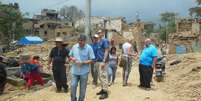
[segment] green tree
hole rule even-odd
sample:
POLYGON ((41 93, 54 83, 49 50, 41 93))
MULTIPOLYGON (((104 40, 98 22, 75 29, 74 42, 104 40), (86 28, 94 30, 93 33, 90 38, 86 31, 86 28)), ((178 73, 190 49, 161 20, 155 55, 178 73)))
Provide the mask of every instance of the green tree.
POLYGON ((201 0, 196 0, 197 4, 197 6, 195 7, 190 8, 189 10, 189 14, 192 16, 201 17, 201 0))
POLYGON ((15 4, 4 5, 6 4, 0 4, 0 28, 1 34, 2 32, 6 39, 7 38, 10 42, 11 40, 13 32, 15 34, 15 38, 17 39, 21 37, 22 35, 23 37, 24 32, 23 25, 22 27, 23 21, 23 17, 19 9, 19 7, 17 3, 13 3, 15 4))
POLYGON ((161 13, 160 18, 161 16, 161 20, 163 24, 164 25, 160 26, 160 39, 164 40, 165 42, 167 38, 170 33, 172 33, 176 32, 176 25, 175 21, 177 16, 178 16, 178 14, 173 12, 163 12, 165 13, 161 13))

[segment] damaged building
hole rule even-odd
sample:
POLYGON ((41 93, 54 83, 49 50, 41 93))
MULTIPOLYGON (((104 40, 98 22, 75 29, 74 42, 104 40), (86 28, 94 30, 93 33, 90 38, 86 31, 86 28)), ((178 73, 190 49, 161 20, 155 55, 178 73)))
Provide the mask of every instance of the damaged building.
POLYGON ((184 18, 180 19, 177 19, 176 22, 176 33, 171 33, 169 36, 169 42, 170 54, 179 53, 185 53, 192 52, 194 51, 193 46, 197 44, 199 42, 200 38, 201 19, 184 18))
MULTIPOLYGON (((111 30, 121 33, 122 31, 122 25, 124 22, 124 17, 104 17, 98 16, 94 16, 90 18, 92 19, 91 20, 92 30, 95 31, 99 29, 103 29, 104 28, 108 30, 109 31, 113 31, 111 30)), ((76 20, 75 27, 75 28, 84 27, 85 22, 85 18, 83 18, 79 19, 77 22, 76 20)))
MULTIPOLYGON (((28 35, 36 35, 41 37, 46 40, 48 40, 56 37, 57 36, 65 36, 69 34, 75 34, 74 33, 74 28, 66 22, 61 20, 62 19, 58 18, 58 12, 55 10, 47 9, 43 9, 40 15, 33 15, 35 16, 31 19, 27 19, 25 23, 23 25, 25 30, 28 35)), ((72 35, 68 35, 70 36, 72 35)))
POLYGON ((132 42, 137 44, 137 48, 139 52, 141 50, 143 49, 144 41, 146 37, 145 38, 146 34, 145 36, 147 30, 153 30, 154 28, 154 23, 150 22, 146 22, 138 20, 139 21, 136 21, 130 24, 126 27, 124 26, 123 36, 126 38, 133 38, 134 40, 134 42, 132 42))

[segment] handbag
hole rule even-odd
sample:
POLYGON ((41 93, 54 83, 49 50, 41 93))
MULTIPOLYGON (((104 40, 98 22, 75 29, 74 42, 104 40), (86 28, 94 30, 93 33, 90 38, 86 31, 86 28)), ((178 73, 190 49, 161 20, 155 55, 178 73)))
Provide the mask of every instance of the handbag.
POLYGON ((126 61, 124 56, 120 56, 119 68, 120 67, 124 67, 126 65, 126 61))

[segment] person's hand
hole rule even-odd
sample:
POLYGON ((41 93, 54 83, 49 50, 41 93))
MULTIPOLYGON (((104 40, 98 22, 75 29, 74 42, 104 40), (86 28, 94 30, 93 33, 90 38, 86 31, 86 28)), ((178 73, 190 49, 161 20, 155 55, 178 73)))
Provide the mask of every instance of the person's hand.
POLYGON ((70 57, 69 60, 70 61, 74 63, 76 62, 76 58, 72 57, 70 57))
POLYGON ((100 64, 102 70, 105 69, 106 64, 104 62, 100 64))
POLYGON ((75 64, 79 67, 81 67, 83 64, 83 62, 79 61, 75 61, 75 64))

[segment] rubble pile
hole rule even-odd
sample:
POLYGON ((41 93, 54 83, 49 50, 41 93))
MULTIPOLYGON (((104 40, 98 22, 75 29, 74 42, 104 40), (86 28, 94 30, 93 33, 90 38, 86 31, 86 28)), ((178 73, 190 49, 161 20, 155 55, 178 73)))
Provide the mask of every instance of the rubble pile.
POLYGON ((201 101, 201 62, 200 64, 201 58, 201 53, 189 53, 191 54, 179 55, 170 55, 168 60, 172 60, 168 62, 168 72, 167 79, 164 85, 166 86, 165 89, 168 93, 172 93, 177 97, 182 98, 179 100, 184 101, 201 101), (177 60, 181 60, 181 62, 177 64, 173 65, 169 65, 172 61, 176 61, 177 60))

